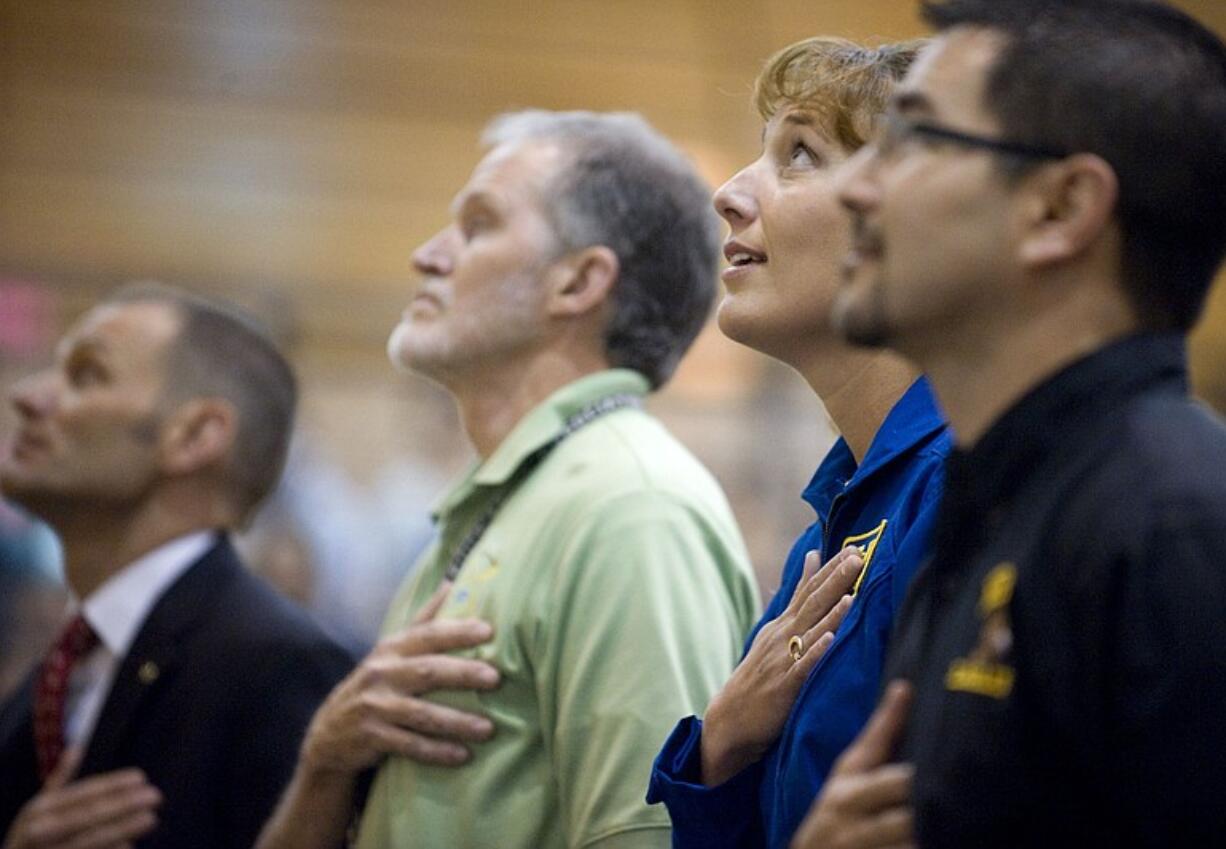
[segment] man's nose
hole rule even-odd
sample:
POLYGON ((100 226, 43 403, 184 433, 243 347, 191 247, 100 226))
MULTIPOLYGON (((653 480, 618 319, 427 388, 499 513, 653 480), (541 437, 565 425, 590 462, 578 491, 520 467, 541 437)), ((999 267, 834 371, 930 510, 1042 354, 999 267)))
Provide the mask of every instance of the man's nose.
POLYGON ((424 275, 445 276, 450 274, 454 265, 453 255, 454 227, 449 227, 436 234, 414 251, 412 255, 412 263, 416 271, 424 275))
POLYGON ((54 378, 49 372, 43 371, 26 377, 17 382, 10 392, 10 400, 14 408, 23 419, 30 419, 45 416, 54 408, 54 378))
POLYGON ((864 146, 840 166, 835 176, 835 190, 840 203, 847 209, 853 212, 863 212, 875 205, 879 192, 874 178, 876 156, 875 147, 870 144, 864 146))

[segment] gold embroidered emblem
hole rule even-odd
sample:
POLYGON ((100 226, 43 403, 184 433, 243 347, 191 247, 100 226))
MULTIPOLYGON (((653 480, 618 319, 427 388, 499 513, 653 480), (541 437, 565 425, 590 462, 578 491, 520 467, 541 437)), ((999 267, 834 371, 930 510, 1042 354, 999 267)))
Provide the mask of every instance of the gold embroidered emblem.
POLYGON ((985 578, 981 590, 978 608, 982 623, 977 644, 970 654, 951 663, 946 675, 947 690, 973 693, 996 699, 1004 699, 1011 693, 1015 675, 1013 667, 1005 662, 1011 653, 1012 633, 1008 607, 1011 601, 1016 582, 1016 565, 1010 562, 1002 562, 993 568, 985 578))
POLYGON ((844 540, 840 550, 854 544, 859 550, 862 561, 862 567, 851 592, 853 596, 857 594, 867 574, 870 563, 887 525, 887 520, 883 519, 876 527, 866 533, 849 536, 844 540))

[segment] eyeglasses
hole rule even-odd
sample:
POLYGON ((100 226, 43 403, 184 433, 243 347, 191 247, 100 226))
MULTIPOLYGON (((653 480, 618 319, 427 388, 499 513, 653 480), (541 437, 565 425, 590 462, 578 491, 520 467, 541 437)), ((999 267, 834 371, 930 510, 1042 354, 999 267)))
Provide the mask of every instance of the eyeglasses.
POLYGON ((880 132, 874 143, 879 156, 886 159, 899 157, 906 154, 909 145, 925 141, 929 144, 946 143, 971 149, 978 149, 1027 160, 1063 159, 1069 154, 1058 149, 990 138, 960 131, 930 122, 909 120, 897 112, 891 112, 885 116, 880 132))

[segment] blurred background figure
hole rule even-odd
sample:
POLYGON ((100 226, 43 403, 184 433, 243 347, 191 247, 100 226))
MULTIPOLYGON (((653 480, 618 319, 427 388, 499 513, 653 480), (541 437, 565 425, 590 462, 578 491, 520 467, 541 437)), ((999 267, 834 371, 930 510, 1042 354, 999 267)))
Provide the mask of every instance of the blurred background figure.
POLYGON ((387 602, 419 554, 435 536, 428 512, 432 500, 447 481, 439 468, 398 458, 381 471, 369 487, 361 487, 320 449, 318 436, 303 428, 293 440, 285 477, 264 511, 237 542, 252 568, 308 610, 332 635, 357 653, 373 645, 387 602))
MULTIPOLYGON (((63 585, 61 553, 53 531, 0 496, 0 704, 15 689, 30 668, 45 653, 63 617, 67 595, 63 585)), ((57 320, 57 300, 49 287, 25 280, 0 278, 0 390, 46 356, 55 337, 57 320)))
MULTIPOLYGON (((389 451, 389 462, 378 468, 367 485, 360 484, 329 454, 328 435, 309 422, 297 426, 282 481, 251 527, 238 538, 238 545, 252 568, 308 610, 336 638, 356 653, 364 653, 374 642, 389 598, 435 533, 428 514, 432 500, 448 481, 448 460, 458 468, 469 456, 455 435, 454 415, 441 392, 431 392, 406 415, 406 426, 411 427, 422 445, 434 447, 430 460, 389 451)), ((268 327, 280 348, 291 356, 301 353, 297 305, 284 291, 265 286, 253 286, 236 293, 236 300, 268 327)))
POLYGON ((63 586, 58 543, 53 533, 44 525, 33 520, 14 506, 0 498, 0 704, 14 690, 29 669, 45 652, 63 616, 66 596, 63 586))

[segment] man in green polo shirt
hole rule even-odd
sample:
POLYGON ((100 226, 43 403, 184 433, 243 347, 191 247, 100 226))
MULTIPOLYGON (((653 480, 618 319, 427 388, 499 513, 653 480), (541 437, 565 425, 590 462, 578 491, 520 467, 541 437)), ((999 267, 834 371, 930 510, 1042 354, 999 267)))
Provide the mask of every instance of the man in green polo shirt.
POLYGON ((362 849, 500 847, 511 849, 668 847, 668 814, 645 805, 642 792, 655 753, 677 715, 700 712, 734 667, 757 606, 754 580, 730 509, 711 475, 642 408, 641 399, 666 381, 705 321, 714 293, 718 238, 706 187, 677 150, 635 115, 526 112, 501 117, 485 134, 490 150, 453 203, 452 223, 416 251, 413 262, 422 279, 388 345, 392 360, 442 384, 452 393, 480 461, 436 507, 439 537, 392 603, 379 647, 331 695, 310 726, 294 780, 260 841, 264 849, 338 846, 348 826, 362 849), (362 776, 373 767, 373 782, 362 799, 362 776))

